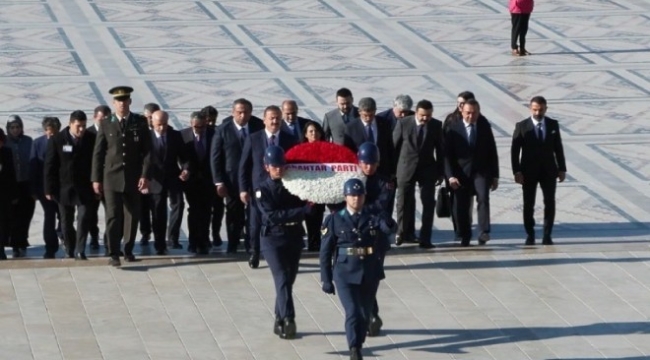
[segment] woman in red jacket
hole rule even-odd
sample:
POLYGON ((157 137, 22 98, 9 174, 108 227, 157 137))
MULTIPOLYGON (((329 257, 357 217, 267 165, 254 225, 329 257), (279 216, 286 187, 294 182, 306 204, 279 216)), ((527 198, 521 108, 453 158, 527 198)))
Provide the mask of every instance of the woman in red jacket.
POLYGON ((512 27, 511 40, 511 44, 512 54, 515 56, 519 56, 532 55, 525 49, 526 39, 525 39, 527 32, 531 13, 532 13, 534 5, 534 0, 510 0, 509 5, 509 11, 511 14, 512 27), (519 46, 517 46, 517 39, 519 39, 519 46))

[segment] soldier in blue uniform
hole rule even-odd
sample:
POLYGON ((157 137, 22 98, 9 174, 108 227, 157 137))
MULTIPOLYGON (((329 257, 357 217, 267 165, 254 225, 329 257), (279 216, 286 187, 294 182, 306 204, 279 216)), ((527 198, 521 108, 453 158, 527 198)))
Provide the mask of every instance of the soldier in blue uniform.
MULTIPOLYGON (((388 218, 392 218, 392 205, 394 201, 395 193, 395 184, 390 178, 377 172, 380 161, 380 155, 378 147, 373 142, 367 142, 360 145, 357 155, 360 167, 363 173, 366 177, 366 196, 364 210, 369 212, 374 215, 381 216, 388 218)), ((368 331, 368 336, 378 336, 383 323, 379 315, 378 303, 375 299, 369 324, 368 331)), ((383 234, 379 235, 387 238, 380 242, 388 246, 384 249, 379 248, 378 256, 383 265, 386 251, 390 249, 390 244, 388 238, 383 234)))
POLYGON ((305 232, 302 224, 306 215, 310 213, 313 204, 304 202, 297 197, 289 193, 281 181, 285 163, 284 150, 278 146, 272 145, 266 148, 264 159, 265 169, 269 174, 269 178, 260 184, 255 193, 257 205, 261 215, 261 236, 260 247, 266 261, 272 273, 276 290, 274 333, 284 339, 294 339, 296 334, 295 313, 292 295, 292 288, 297 275, 305 232))
POLYGON ((350 349, 350 359, 362 359, 361 350, 366 337, 376 293, 380 280, 384 278, 383 261, 383 254, 389 246, 387 235, 395 232, 397 226, 394 220, 382 213, 374 214, 364 207, 365 197, 365 187, 360 179, 350 179, 344 183, 344 194, 346 198, 346 208, 331 214, 324 221, 322 231, 323 236, 320 253, 320 259, 322 290, 329 294, 335 294, 334 281, 342 305, 345 311, 345 326, 348 345, 350 349))

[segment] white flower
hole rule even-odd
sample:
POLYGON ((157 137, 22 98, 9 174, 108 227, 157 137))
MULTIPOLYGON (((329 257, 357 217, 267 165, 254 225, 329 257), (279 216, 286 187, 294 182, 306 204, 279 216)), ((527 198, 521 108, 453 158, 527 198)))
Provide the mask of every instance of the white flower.
POLYGON ((343 185, 348 179, 355 178, 360 178, 365 184, 365 177, 357 166, 357 171, 313 171, 303 170, 287 167, 282 180, 285 187, 289 192, 303 200, 321 204, 336 204, 346 201, 343 192, 343 185))

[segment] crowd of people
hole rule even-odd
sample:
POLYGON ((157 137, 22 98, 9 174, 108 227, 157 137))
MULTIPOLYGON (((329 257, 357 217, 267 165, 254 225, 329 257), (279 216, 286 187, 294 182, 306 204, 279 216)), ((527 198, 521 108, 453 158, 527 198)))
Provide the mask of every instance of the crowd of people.
MULTIPOLYGON (((220 230, 224 215, 227 235, 226 253, 237 253, 243 238, 243 248, 250 254, 249 267, 257 268, 262 254, 273 275, 276 291, 274 333, 285 340, 296 337, 292 292, 302 250, 319 251, 323 293, 338 293, 346 314, 346 330, 351 359, 362 359, 361 349, 366 336, 378 336, 382 323, 375 294, 382 278, 385 253, 390 249, 389 235, 395 234, 395 246, 414 241, 423 249, 433 249, 432 232, 437 200, 449 204, 456 237, 461 246, 469 246, 472 238, 472 215, 475 198, 478 217, 476 240, 483 246, 490 240, 490 192, 498 189, 500 172, 496 143, 489 120, 481 114, 479 103, 471 92, 459 93, 456 108, 441 121, 433 118, 434 106, 428 99, 414 103, 408 95, 397 95, 391 108, 379 113, 374 98, 362 98, 355 105, 351 90, 342 87, 335 94, 337 107, 324 115, 322 122, 299 117, 297 102, 290 100, 264 108, 262 119, 253 116, 253 104, 244 98, 234 100, 231 114, 217 125, 218 111, 210 105, 191 114, 189 127, 178 130, 169 125, 169 115, 156 104, 146 104, 142 115, 131 112, 131 87, 121 86, 109 90, 113 98, 113 110, 104 104, 95 108, 90 121, 82 110, 73 111, 65 128, 56 117, 45 117, 41 123, 45 134, 35 139, 25 135, 21 118, 13 114, 7 121, 7 134, 0 130, 0 257, 6 260, 5 245, 13 249, 13 258, 24 257, 29 246, 28 233, 37 200, 43 208, 44 258, 55 258, 61 239, 67 257, 86 261, 86 248, 100 250, 98 211, 102 205, 105 213, 104 249, 111 265, 135 261, 134 247, 139 228, 142 246, 148 246, 152 237, 156 255, 166 255, 169 248, 183 249, 179 234, 186 202, 188 206, 188 252, 208 255, 210 247, 223 246, 220 230), (285 152, 299 143, 331 141, 355 151, 365 180, 349 179, 343 187, 345 202, 338 204, 315 204, 299 199, 284 187, 285 152), (421 229, 416 231, 416 185, 422 202, 421 229), (436 199, 436 186, 446 187, 450 198, 436 199)), ((511 163, 514 180, 522 186, 525 245, 536 244, 533 213, 538 184, 544 196, 543 245, 552 245, 556 183, 565 179, 566 168, 558 122, 546 116, 547 102, 538 95, 530 100, 530 115, 516 124, 512 137, 511 163)))
MULTIPOLYGON (((58 118, 45 117, 42 122, 44 134, 34 140, 24 133, 22 119, 17 115, 9 116, 6 135, 0 130, 0 237, 3 245, 13 248, 13 258, 24 257, 29 246, 28 233, 37 200, 43 208, 44 258, 55 258, 61 239, 67 257, 85 259, 88 236, 91 250, 101 249, 97 212, 101 204, 105 207, 106 223, 103 244, 112 264, 117 266, 121 255, 127 261, 134 260, 133 250, 139 228, 143 247, 152 240, 156 255, 166 255, 169 248, 182 249, 180 230, 186 202, 188 206, 188 252, 207 255, 211 247, 223 245, 220 234, 224 216, 227 236, 226 253, 236 253, 241 245, 250 255, 250 267, 259 265, 261 220, 253 193, 267 177, 262 161, 264 149, 272 143, 286 151, 300 142, 331 141, 357 152, 363 143, 370 142, 377 146, 380 158, 376 171, 382 180, 375 185, 384 190, 386 211, 391 215, 395 206, 398 229, 394 244, 414 242, 424 249, 433 248, 432 232, 436 201, 435 187, 442 184, 449 189, 455 235, 461 246, 468 246, 472 237, 472 206, 476 199, 478 219, 476 238, 481 245, 490 240, 490 192, 498 188, 499 166, 496 146, 490 123, 480 112, 480 106, 471 91, 458 94, 457 107, 441 121, 433 117, 433 104, 425 99, 414 105, 409 95, 397 95, 392 108, 379 112, 373 98, 361 98, 355 106, 351 90, 340 88, 335 95, 337 107, 316 121, 298 116, 298 104, 290 99, 265 109, 263 119, 254 116, 252 103, 244 98, 233 101, 232 113, 217 125, 218 112, 213 106, 191 113, 189 127, 177 130, 170 127, 168 114, 152 103, 146 104, 142 115, 131 112, 130 87, 112 88, 114 111, 105 105, 97 106, 90 120, 80 109, 71 113, 65 129, 58 118), (422 207, 420 231, 415 230, 416 185, 419 189, 422 207)), ((523 186, 524 220, 528 246, 535 243, 533 211, 537 186, 541 185, 545 205, 543 243, 551 245, 556 179, 563 180, 566 170, 558 122, 545 116, 547 105, 544 97, 534 97, 530 103, 531 115, 516 125, 511 151, 514 179, 523 186)), ((319 251, 321 239, 321 226, 326 209, 335 210, 337 205, 318 204, 305 220, 307 251, 319 251)), ((3 246, 0 257, 6 258, 3 246)))

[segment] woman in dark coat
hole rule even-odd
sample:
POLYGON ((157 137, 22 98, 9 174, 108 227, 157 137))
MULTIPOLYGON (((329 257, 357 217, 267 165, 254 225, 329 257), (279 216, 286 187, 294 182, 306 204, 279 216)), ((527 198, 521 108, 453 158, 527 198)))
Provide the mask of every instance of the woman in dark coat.
POLYGON ((6 260, 5 248, 9 233, 9 214, 11 210, 11 205, 17 201, 17 185, 12 153, 10 148, 4 147, 6 140, 6 136, 4 131, 0 128, 0 260, 6 260))

